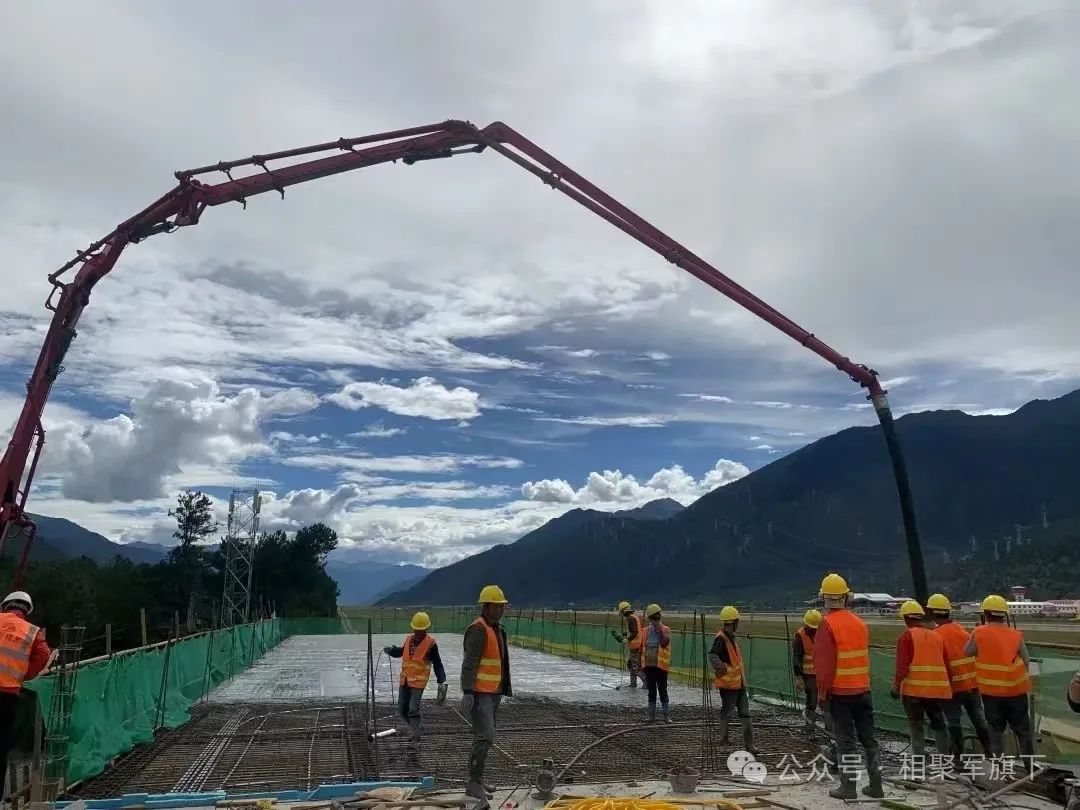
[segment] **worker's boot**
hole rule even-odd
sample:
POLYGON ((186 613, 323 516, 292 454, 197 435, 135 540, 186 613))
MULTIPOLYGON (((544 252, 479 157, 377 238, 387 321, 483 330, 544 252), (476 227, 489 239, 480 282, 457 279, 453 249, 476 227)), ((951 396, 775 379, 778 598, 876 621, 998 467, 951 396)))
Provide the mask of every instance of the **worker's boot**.
POLYGON ((630 682, 629 684, 630 688, 638 688, 638 677, 636 672, 632 671, 630 673, 630 682))
POLYGON ((958 726, 952 726, 948 728, 948 733, 950 741, 950 753, 953 755, 956 766, 959 767, 960 759, 964 752, 964 747, 965 741, 962 727, 958 726))
POLYGON ((655 722, 656 718, 656 709, 657 707, 655 702, 649 702, 648 705, 647 714, 648 722, 651 723, 655 722))
POLYGON ((728 734, 728 718, 725 716, 720 719, 718 726, 719 745, 724 746, 729 746, 730 742, 728 734))
POLYGON ((670 723, 672 722, 670 714, 670 707, 668 702, 663 702, 661 705, 663 719, 665 723, 670 723))
POLYGON ((815 728, 816 722, 816 712, 805 708, 803 714, 805 729, 808 733, 812 732, 815 728))
POLYGON ((493 791, 488 791, 483 781, 483 774, 490 747, 490 744, 480 741, 474 743, 469 762, 469 780, 465 789, 466 795, 479 800, 485 805, 493 791))
POLYGON ((744 744, 744 750, 756 757, 761 753, 754 747, 752 722, 750 718, 743 718, 741 722, 744 744))
POLYGON ((865 796, 879 799, 884 797, 882 775, 880 770, 868 770, 869 784, 863 787, 862 792, 865 796))
POLYGON ((855 783, 850 776, 845 776, 841 771, 840 780, 840 784, 836 787, 829 791, 829 796, 836 799, 845 800, 856 800, 858 796, 855 783))
POLYGON ((936 748, 938 753, 945 757, 949 755, 952 747, 948 731, 945 728, 940 730, 934 730, 933 733, 936 748))

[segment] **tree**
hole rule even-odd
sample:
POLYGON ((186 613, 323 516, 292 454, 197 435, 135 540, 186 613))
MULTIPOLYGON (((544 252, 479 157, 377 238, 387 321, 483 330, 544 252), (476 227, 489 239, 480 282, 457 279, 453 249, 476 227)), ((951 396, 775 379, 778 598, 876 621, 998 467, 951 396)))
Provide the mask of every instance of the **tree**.
POLYGON ((296 532, 295 542, 299 553, 318 566, 325 566, 327 555, 337 547, 338 536, 335 531, 322 522, 303 527, 296 532))
POLYGON ((181 548, 186 550, 205 538, 217 532, 219 528, 218 522, 214 519, 212 502, 209 496, 197 490, 189 490, 178 493, 176 508, 169 510, 169 515, 177 520, 177 527, 172 536, 179 540, 181 548))

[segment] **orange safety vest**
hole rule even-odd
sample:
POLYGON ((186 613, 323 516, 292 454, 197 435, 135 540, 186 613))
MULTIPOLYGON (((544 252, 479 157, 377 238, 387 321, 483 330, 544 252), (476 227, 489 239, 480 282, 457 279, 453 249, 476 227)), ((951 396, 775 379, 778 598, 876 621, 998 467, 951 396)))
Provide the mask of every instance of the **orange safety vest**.
POLYGON ((717 632, 716 638, 722 638, 726 647, 730 662, 724 675, 714 675, 714 686, 719 689, 736 690, 744 688, 743 666, 741 652, 736 644, 729 639, 724 632, 717 632))
POLYGON ((869 633, 865 622, 849 610, 841 609, 828 612, 823 619, 835 641, 837 658, 833 681, 829 688, 848 690, 853 694, 858 690, 870 691, 869 633))
POLYGON ((417 645, 414 635, 409 635, 405 640, 403 647, 402 663, 399 681, 400 685, 421 690, 425 688, 430 677, 431 665, 426 659, 428 652, 436 641, 431 635, 427 635, 417 645))
MULTIPOLYGON (((670 671, 671 649, 670 642, 667 647, 659 646, 656 647, 657 655, 656 667, 664 671, 670 671)), ((641 650, 641 665, 643 669, 648 665, 647 661, 648 647, 648 635, 652 628, 651 623, 643 629, 643 638, 641 650)), ((670 638, 670 630, 666 625, 660 624, 658 631, 660 633, 667 631, 670 638)))
POLYGON ((908 674, 901 683, 900 690, 902 695, 910 697, 947 700, 953 697, 945 661, 946 659, 944 641, 941 636, 923 627, 908 627, 913 644, 914 651, 908 674))
POLYGON ((637 616, 626 617, 627 631, 628 636, 627 645, 628 649, 632 651, 641 649, 644 644, 644 627, 643 620, 637 616), (635 618, 637 625, 637 633, 633 636, 629 636, 629 618, 635 618))
POLYGON ((503 679, 502 662, 502 656, 497 631, 481 617, 472 622, 472 626, 480 625, 486 632, 486 641, 484 650, 477 670, 474 691, 481 693, 498 693, 501 689, 503 679))
POLYGON ((31 624, 19 615, 11 612, 0 613, 0 690, 16 690, 20 688, 28 672, 30 655, 34 640, 40 628, 31 624))
POLYGON ((971 634, 963 627, 955 622, 950 621, 936 627, 934 631, 942 637, 946 655, 952 674, 951 680, 953 693, 963 693, 977 689, 976 674, 976 656, 966 656, 965 649, 971 634))
POLYGON ((1003 624, 991 623, 975 627, 973 631, 977 651, 975 664, 978 688, 981 694, 996 697, 1012 697, 1027 694, 1031 688, 1031 683, 1019 651, 1023 638, 1022 633, 1003 624))
POLYGON ((804 675, 815 675, 816 672, 813 655, 814 645, 814 640, 809 634, 806 627, 800 627, 796 633, 801 639, 803 653, 802 670, 804 675))

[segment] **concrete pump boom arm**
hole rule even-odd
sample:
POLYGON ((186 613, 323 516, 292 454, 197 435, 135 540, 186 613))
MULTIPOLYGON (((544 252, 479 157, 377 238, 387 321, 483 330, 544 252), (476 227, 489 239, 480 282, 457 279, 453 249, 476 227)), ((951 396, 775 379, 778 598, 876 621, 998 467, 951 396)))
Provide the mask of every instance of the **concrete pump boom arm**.
POLYGON ((286 187, 357 169, 400 160, 407 164, 492 149, 788 335, 866 388, 879 413, 888 406, 875 372, 846 358, 508 126, 498 121, 482 129, 468 122, 451 120, 442 123, 346 139, 175 172, 177 186, 96 242, 48 277, 53 286, 45 306, 54 314, 27 386, 27 395, 0 465, 0 551, 12 528, 23 529, 28 536, 16 578, 17 582, 25 568, 35 529, 24 508, 45 436, 41 421, 43 409, 76 332, 76 327, 95 284, 111 271, 126 246, 154 235, 197 223, 206 208, 236 201, 246 206, 246 198, 273 190, 284 196, 286 187), (266 164, 328 152, 334 153, 278 167, 266 164), (210 185, 197 178, 210 173, 224 173, 226 181, 210 185), (233 170, 251 166, 261 170, 234 179, 233 170), (74 278, 65 283, 60 277, 77 266, 74 278))

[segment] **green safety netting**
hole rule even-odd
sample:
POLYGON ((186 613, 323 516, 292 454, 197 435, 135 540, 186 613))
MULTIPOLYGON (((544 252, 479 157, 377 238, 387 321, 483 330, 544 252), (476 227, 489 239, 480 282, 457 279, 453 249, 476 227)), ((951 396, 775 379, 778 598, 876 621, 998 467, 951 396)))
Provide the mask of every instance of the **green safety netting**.
MULTIPOLYGON (((151 741, 156 728, 174 728, 188 721, 190 707, 214 687, 245 669, 286 636, 283 620, 271 620, 208 632, 153 648, 124 653, 78 667, 69 729, 67 783, 99 774, 114 757, 131 749, 134 744, 151 741)), ((55 674, 29 681, 25 686, 37 694, 42 716, 49 724, 51 702, 57 680, 55 674)))

